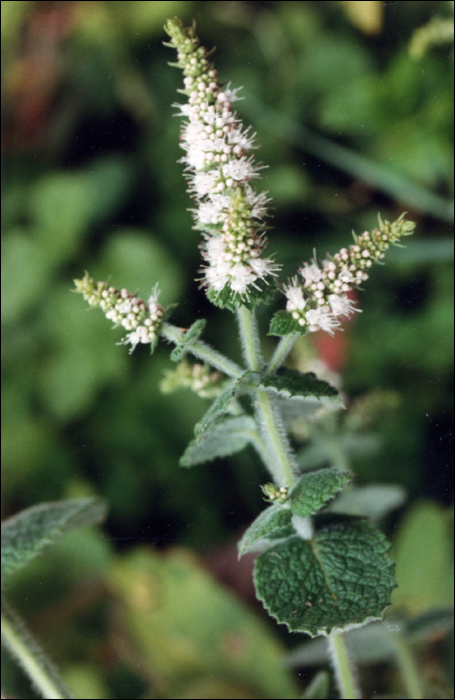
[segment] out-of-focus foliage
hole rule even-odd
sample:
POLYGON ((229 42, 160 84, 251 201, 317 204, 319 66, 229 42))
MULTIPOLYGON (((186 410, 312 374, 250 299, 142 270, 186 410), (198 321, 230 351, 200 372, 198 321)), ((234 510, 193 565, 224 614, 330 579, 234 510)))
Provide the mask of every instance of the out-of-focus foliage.
POLYGON ((453 523, 453 512, 449 512, 433 503, 416 503, 405 516, 395 543, 396 572, 398 587, 394 593, 394 604, 411 615, 426 613, 430 610, 450 606, 453 602, 453 578, 450 573, 452 549, 450 528, 453 523))
MULTIPOLYGON (((298 346, 290 363, 299 368, 309 353, 342 375, 351 417, 325 425, 324 440, 310 444, 301 425, 293 431, 307 457, 320 461, 322 446, 342 444, 338 452, 357 475, 356 486, 388 482, 405 489, 409 503, 382 523, 393 538, 402 585, 394 594, 398 612, 413 617, 447 602, 446 506, 452 499, 452 400, 453 46, 431 43, 419 59, 409 53, 415 33, 435 19, 453 20, 453 3, 185 2, 2 2, 3 300, 3 511, 6 516, 28 506, 59 498, 100 495, 110 502, 105 534, 74 533, 16 579, 16 606, 27 615, 80 697, 164 697, 285 697, 292 686, 275 665, 279 649, 252 615, 208 578, 205 567, 249 601, 251 571, 236 564, 235 543, 263 506, 259 484, 268 481, 251 449, 234 458, 185 470, 177 464, 208 404, 190 391, 161 395, 158 387, 170 365, 168 347, 160 347, 152 359, 139 348, 131 358, 101 314, 87 312, 81 299, 70 292, 73 277, 89 274, 146 295, 159 280, 163 303, 179 303, 172 320, 186 328, 199 316, 209 319, 205 337, 239 357, 234 323, 228 312, 215 312, 194 281, 200 262, 198 233, 191 230, 190 202, 181 173, 178 120, 171 118, 181 76, 166 64, 175 58, 162 44, 164 19, 177 15, 189 23, 194 17, 203 43, 217 46, 216 61, 222 79, 244 87, 238 109, 258 132, 264 187, 274 199, 270 249, 290 274, 317 249, 320 256, 350 242, 350 231, 374 227, 378 210, 390 221, 405 209, 417 223, 418 235, 372 274, 359 301, 363 310, 343 333, 298 346), (150 638, 167 617, 156 609, 148 635, 140 632, 141 612, 130 601, 140 578, 170 581, 160 605, 172 607, 173 576, 181 577, 182 590, 201 589, 216 619, 180 626, 173 617, 162 633, 170 645, 179 631, 189 653, 165 673, 150 638), (215 679, 206 666, 185 665, 206 644, 221 643, 224 618, 237 619, 249 651, 242 661, 234 659, 237 641, 209 650, 218 659, 215 679), (397 396, 373 416, 367 396, 397 396), (421 496, 437 501, 424 506, 411 505, 421 496), (156 549, 173 545, 182 548, 157 555, 156 549), (188 547, 201 553, 199 562, 182 549, 188 547)), ((450 666, 439 656, 440 685, 452 683, 450 666)), ((4 676, 19 695, 25 690, 8 665, 4 676)), ((203 595, 198 592, 186 620, 197 620, 203 595)), ((420 655, 425 669, 433 662, 428 640, 420 655)), ((142 602, 155 601, 152 582, 144 584, 142 602)), ((300 641, 277 629, 286 645, 300 641)), ((374 692, 395 692, 396 680, 374 692)))
POLYGON ((170 550, 164 556, 143 549, 134 551, 116 565, 112 580, 115 594, 124 602, 125 624, 131 632, 131 640, 139 647, 145 668, 152 669, 152 683, 176 697, 253 697, 286 698, 295 694, 292 682, 280 664, 280 648, 271 638, 266 626, 245 609, 232 595, 225 592, 203 572, 197 562, 187 552, 170 550))

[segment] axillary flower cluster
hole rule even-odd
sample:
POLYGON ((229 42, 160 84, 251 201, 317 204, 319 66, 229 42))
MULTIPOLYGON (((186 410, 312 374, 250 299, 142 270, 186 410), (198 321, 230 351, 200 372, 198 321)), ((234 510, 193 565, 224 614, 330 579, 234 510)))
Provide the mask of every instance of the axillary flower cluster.
POLYGON ((125 289, 119 290, 103 282, 96 282, 87 274, 80 280, 75 280, 76 292, 82 293, 85 300, 93 307, 100 307, 108 320, 112 321, 115 326, 121 326, 130 332, 121 340, 121 344, 131 344, 130 354, 135 348, 139 343, 151 344, 152 352, 157 342, 161 326, 165 313, 165 308, 158 303, 159 290, 155 287, 147 303, 129 292, 125 289))
POLYGON ((355 238, 355 243, 348 248, 341 249, 332 259, 326 258, 320 267, 316 261, 310 264, 306 263, 298 271, 304 282, 300 282, 298 277, 294 277, 284 290, 287 300, 286 308, 295 323, 295 330, 312 332, 320 329, 330 333, 340 326, 340 317, 348 316, 354 311, 359 311, 348 295, 351 290, 358 287, 368 279, 368 271, 374 262, 379 262, 384 258, 385 252, 391 244, 397 244, 400 238, 413 233, 416 224, 405 220, 403 214, 392 224, 380 221, 380 226, 371 232, 365 232, 355 238))
POLYGON ((181 145, 187 154, 182 158, 189 183, 189 191, 196 201, 197 207, 194 211, 195 227, 203 231, 202 255, 205 261, 202 282, 215 304, 223 290, 233 293, 231 301, 243 302, 249 299, 253 289, 262 290, 278 272, 279 266, 270 258, 260 257, 267 244, 263 220, 267 213, 267 196, 263 193, 257 194, 250 185, 251 181, 259 176, 259 168, 248 154, 254 147, 254 137, 244 130, 232 106, 237 97, 235 90, 221 88, 217 73, 195 34, 194 28, 184 28, 178 20, 170 20, 165 28, 172 40, 167 45, 177 50, 178 61, 177 66, 183 69, 185 90, 179 91, 188 96, 187 104, 176 105, 187 120, 182 127, 181 145))

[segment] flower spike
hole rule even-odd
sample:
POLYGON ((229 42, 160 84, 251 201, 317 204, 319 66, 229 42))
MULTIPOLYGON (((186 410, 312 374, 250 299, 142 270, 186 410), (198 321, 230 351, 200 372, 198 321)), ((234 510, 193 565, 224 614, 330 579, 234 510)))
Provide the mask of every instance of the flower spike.
POLYGON ((341 317, 348 317, 355 311, 360 311, 348 295, 351 290, 358 287, 369 278, 368 271, 374 262, 381 262, 390 245, 399 245, 400 238, 412 234, 416 223, 406 220, 403 213, 395 222, 382 221, 379 216, 379 228, 375 228, 371 233, 367 231, 358 236, 354 236, 354 244, 347 248, 343 248, 332 258, 326 258, 320 267, 315 258, 311 263, 304 263, 298 271, 303 282, 296 276, 282 289, 287 299, 286 311, 278 312, 272 321, 270 331, 271 335, 286 335, 290 333, 302 333, 322 330, 332 334, 341 324, 341 317))
POLYGON ((180 115, 185 118, 181 134, 181 145, 186 154, 181 161, 185 166, 185 174, 189 184, 189 190, 197 205, 193 212, 196 229, 202 230, 204 238, 201 248, 204 261, 202 283, 206 287, 208 296, 215 304, 233 308, 242 303, 257 302, 280 268, 271 258, 261 257, 267 243, 264 233, 268 199, 265 193, 256 193, 251 185, 252 181, 259 177, 260 168, 249 153, 255 146, 254 135, 243 127, 231 104, 239 99, 237 89, 221 88, 216 69, 208 59, 209 54, 199 43, 194 26, 186 28, 177 20, 169 20, 165 28, 172 40, 167 45, 177 49, 178 66, 183 69, 185 90, 180 91, 189 98, 186 104, 177 105, 180 115))
POLYGON ((86 272, 84 278, 75 280, 76 292, 81 293, 90 306, 101 308, 107 318, 114 323, 114 327, 121 326, 130 332, 121 340, 121 344, 131 344, 130 355, 139 343, 151 344, 152 353, 159 338, 161 325, 164 319, 165 309, 158 303, 159 291, 157 285, 152 291, 147 303, 129 292, 125 289, 119 290, 109 285, 105 282, 95 282, 86 272))

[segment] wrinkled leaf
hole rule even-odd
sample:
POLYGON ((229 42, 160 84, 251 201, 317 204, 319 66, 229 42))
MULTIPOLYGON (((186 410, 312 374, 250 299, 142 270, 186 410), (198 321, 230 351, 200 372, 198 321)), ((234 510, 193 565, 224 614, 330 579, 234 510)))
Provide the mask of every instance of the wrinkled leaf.
POLYGON ((308 398, 325 399, 343 405, 338 396, 338 390, 325 381, 320 379, 312 372, 303 374, 296 370, 281 368, 274 374, 266 375, 261 378, 260 385, 277 393, 280 397, 304 399, 308 398))
POLYGON ((298 321, 293 318, 290 312, 282 310, 274 314, 272 318, 268 334, 272 336, 281 336, 297 334, 304 335, 306 331, 306 329, 299 325, 298 321))
POLYGON ((269 303, 275 292, 275 287, 266 285, 262 280, 257 281, 258 289, 251 288, 247 300, 238 293, 233 291, 227 286, 219 292, 212 289, 207 290, 207 298, 216 306, 220 308, 227 308, 232 311, 236 311, 240 306, 244 306, 251 310, 261 303, 269 303))
POLYGON ((332 629, 345 629, 354 624, 361 624, 380 617, 385 607, 390 604, 390 595, 395 586, 394 565, 389 552, 390 546, 382 533, 364 521, 341 519, 324 524, 310 542, 294 536, 260 554, 255 563, 254 580, 257 594, 270 614, 293 631, 305 632, 311 636, 330 633, 332 629))
POLYGON ((336 493, 349 483, 353 476, 348 472, 333 467, 303 474, 297 483, 293 488, 289 495, 289 501, 292 512, 298 516, 305 517, 315 513, 334 497, 336 493))

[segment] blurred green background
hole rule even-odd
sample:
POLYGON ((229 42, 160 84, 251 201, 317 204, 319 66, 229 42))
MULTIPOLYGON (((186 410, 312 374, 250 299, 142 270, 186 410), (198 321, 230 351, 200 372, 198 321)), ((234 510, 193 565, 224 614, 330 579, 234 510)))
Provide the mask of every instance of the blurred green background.
MULTIPOLYGON (((376 267, 359 300, 363 312, 335 339, 314 338, 312 350, 298 348, 292 360, 298 366, 302 353, 316 354, 333 370, 341 373, 348 402, 385 389, 399 399, 374 422, 378 448, 351 456, 358 484, 391 483, 404 487, 408 500, 382 524, 395 543, 401 584, 393 610, 399 615, 414 617, 450 604, 453 407, 453 41, 426 28, 435 20, 452 23, 454 2, 29 2, 2 2, 3 445, 2 516, 43 501, 96 494, 109 500, 109 517, 102 530, 70 535, 18 577, 10 594, 58 663, 78 697, 229 698, 297 697, 314 673, 311 667, 296 674, 280 665, 283 652, 303 641, 275 626, 253 599, 250 559, 237 564, 235 542, 264 505, 258 484, 268 480, 253 451, 190 470, 178 468, 178 460, 207 404, 189 392, 162 396, 157 387, 171 363, 164 343, 151 358, 143 346, 130 357, 100 312, 88 312, 81 298, 71 293, 72 279, 85 273, 147 296, 158 281, 164 303, 178 303, 172 322, 187 328, 199 316, 209 319, 206 339, 240 359, 234 318, 211 307, 195 281, 200 255, 179 159, 179 120, 172 117, 182 74, 167 64, 175 58, 164 45, 163 21, 177 15, 188 24, 195 18, 202 44, 218 47, 214 58, 222 80, 243 88, 237 111, 258 132, 259 160, 267 165, 262 184, 274 201, 270 247, 289 275, 317 249, 319 257, 350 242, 350 231, 374 227, 378 212, 390 220, 406 210, 418 229, 404 250, 391 250, 385 267, 376 267)), ((434 697, 451 697, 450 643, 445 634, 415 649, 434 697)), ((368 692, 402 692, 397 672, 366 674, 368 692)), ((34 694, 6 660, 6 686, 23 698, 34 694)))

